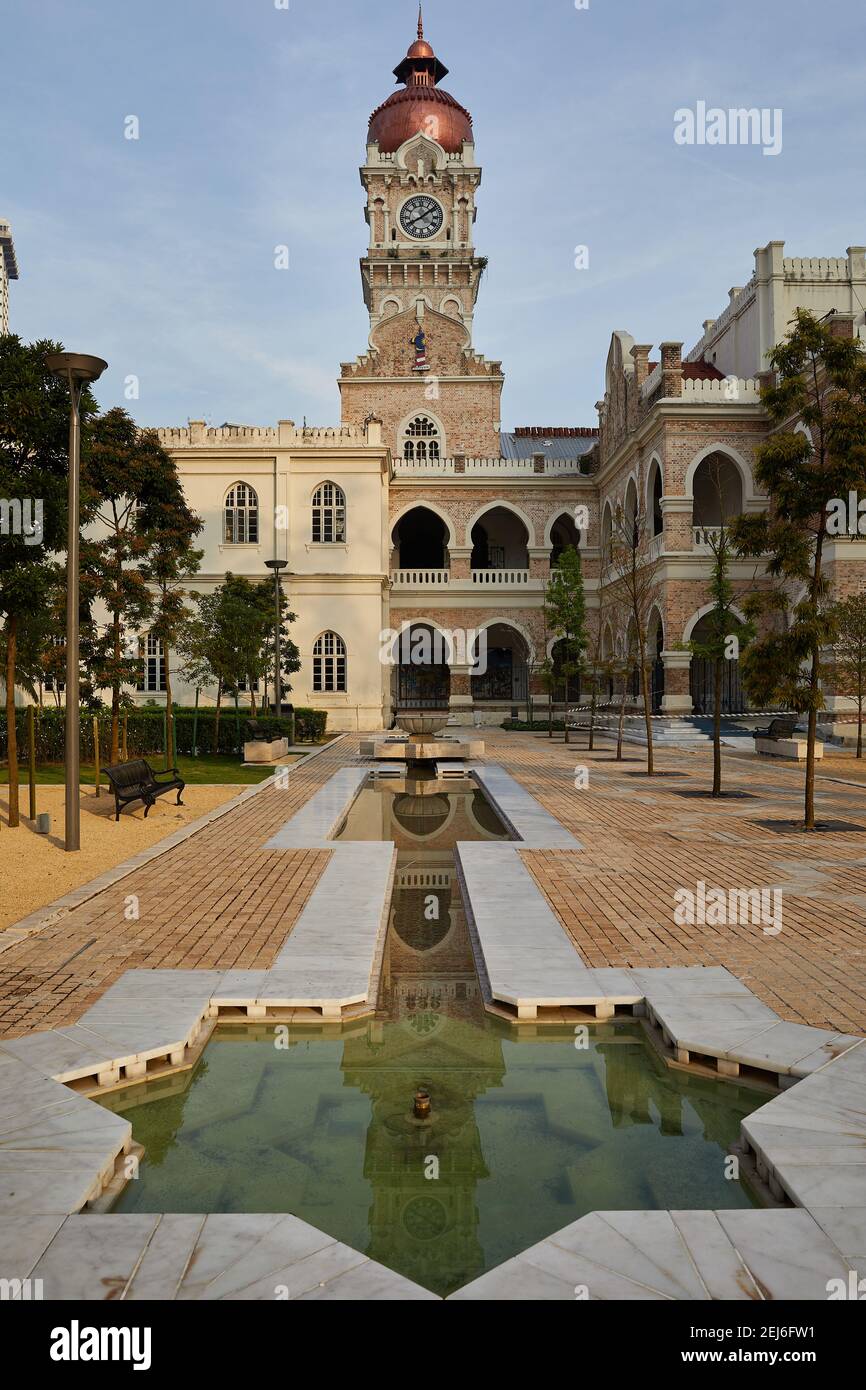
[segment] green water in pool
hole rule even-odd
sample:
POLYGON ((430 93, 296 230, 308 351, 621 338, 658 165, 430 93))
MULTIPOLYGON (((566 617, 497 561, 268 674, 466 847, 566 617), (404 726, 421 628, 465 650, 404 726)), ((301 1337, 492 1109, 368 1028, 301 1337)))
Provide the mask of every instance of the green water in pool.
POLYGON ((752 1089, 671 1070, 653 1053, 634 1022, 592 1024, 586 1049, 570 1028, 556 1028, 524 1043, 508 1024, 448 1017, 431 1010, 397 1021, 369 1021, 327 1037, 322 1029, 233 1026, 218 1029, 195 1070, 116 1095, 110 1102, 128 1117, 147 1157, 114 1208, 126 1212, 289 1212, 443 1295, 593 1210, 730 1208, 755 1205, 745 1185, 725 1178, 725 1162, 743 1118, 767 1098, 752 1089), (413 1096, 420 1085, 432 1094, 432 1116, 426 1125, 413 1120, 413 1096))
POLYGON ((454 848, 460 840, 504 840, 508 832, 475 782, 441 783, 411 776, 393 784, 364 786, 337 837, 395 841, 397 862, 376 1014, 347 1024, 221 1024, 194 1069, 107 1095, 103 1102, 128 1117, 146 1157, 114 1207, 123 1212, 290 1213, 443 1296, 591 1211, 730 1208, 758 1205, 743 1182, 726 1177, 727 1161, 743 1118, 766 1100, 767 1094, 742 1084, 718 1081, 667 1067, 634 1019, 520 1028, 485 1011, 455 865, 454 848), (430 1121, 415 1120, 412 1100, 420 1087, 430 1091, 430 1121))

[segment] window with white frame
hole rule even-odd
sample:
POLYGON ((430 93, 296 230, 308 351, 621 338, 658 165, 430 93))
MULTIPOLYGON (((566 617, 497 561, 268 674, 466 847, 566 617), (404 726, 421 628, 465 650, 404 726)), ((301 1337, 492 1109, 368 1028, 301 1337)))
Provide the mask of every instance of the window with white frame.
MULTIPOLYGON (((54 692, 58 694, 65 692, 65 681, 57 677, 50 668, 45 674, 43 678, 43 687, 45 691, 54 692)), ((65 636, 53 635, 50 638, 50 645, 54 650, 65 649, 66 645, 66 640, 65 636)))
POLYGON ((441 456, 441 438, 439 428, 433 420, 426 416, 419 415, 409 422, 404 431, 402 445, 402 456, 406 461, 438 461, 441 456))
POLYGON ((257 492, 248 484, 239 481, 227 493, 225 504, 224 539, 225 544, 257 544, 259 539, 259 508, 257 492))
POLYGON ((312 539, 315 544, 346 543, 346 499, 343 490, 329 480, 320 485, 313 496, 312 513, 312 539))
POLYGON ((334 692, 339 693, 347 691, 347 656, 345 643, 338 634, 330 631, 321 635, 314 644, 313 653, 313 688, 315 692, 334 692))
POLYGON ((164 692, 166 688, 166 669, 164 649, 161 640, 149 633, 147 637, 141 644, 141 653, 144 663, 143 676, 138 685, 139 691, 148 692, 164 692))

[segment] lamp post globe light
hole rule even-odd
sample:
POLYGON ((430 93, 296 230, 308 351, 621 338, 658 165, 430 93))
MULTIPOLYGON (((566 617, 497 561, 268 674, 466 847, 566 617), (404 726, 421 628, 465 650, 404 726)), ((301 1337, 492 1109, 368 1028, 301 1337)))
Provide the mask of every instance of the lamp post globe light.
POLYGON ((275 684, 274 688, 275 704, 275 717, 280 719, 282 712, 281 636, 282 623, 281 602, 281 572, 287 568, 289 561, 274 559, 265 562, 266 567, 274 571, 275 583, 275 684))
POLYGON ((65 732, 65 851, 72 852, 80 850, 80 753, 79 662, 79 562, 80 422, 80 401, 84 386, 99 379, 108 365, 103 359, 89 355, 61 352, 47 355, 45 361, 49 371, 67 382, 70 394, 67 568, 65 732))

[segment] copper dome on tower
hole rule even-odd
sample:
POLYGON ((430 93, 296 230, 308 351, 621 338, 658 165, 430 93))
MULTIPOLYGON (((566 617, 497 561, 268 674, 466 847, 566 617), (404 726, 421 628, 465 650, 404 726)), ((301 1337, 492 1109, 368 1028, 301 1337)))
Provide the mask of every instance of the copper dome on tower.
POLYGON ((408 139, 420 132, 431 136, 449 153, 460 153, 464 141, 473 142, 472 120, 468 111, 447 92, 437 86, 449 71, 436 56, 433 49, 424 37, 422 16, 419 8, 418 38, 410 47, 406 56, 394 71, 397 79, 406 85, 375 110, 369 124, 368 144, 378 143, 381 153, 393 153, 408 139))

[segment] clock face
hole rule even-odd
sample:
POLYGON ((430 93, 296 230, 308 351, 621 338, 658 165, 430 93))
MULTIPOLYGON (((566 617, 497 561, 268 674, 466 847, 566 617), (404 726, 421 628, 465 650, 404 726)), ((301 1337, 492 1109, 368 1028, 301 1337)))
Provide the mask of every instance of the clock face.
POLYGON ((403 230, 410 236, 417 239, 428 239, 436 235, 443 228, 444 214, 441 205, 434 199, 426 195, 418 195, 409 199, 401 209, 400 219, 403 230))

